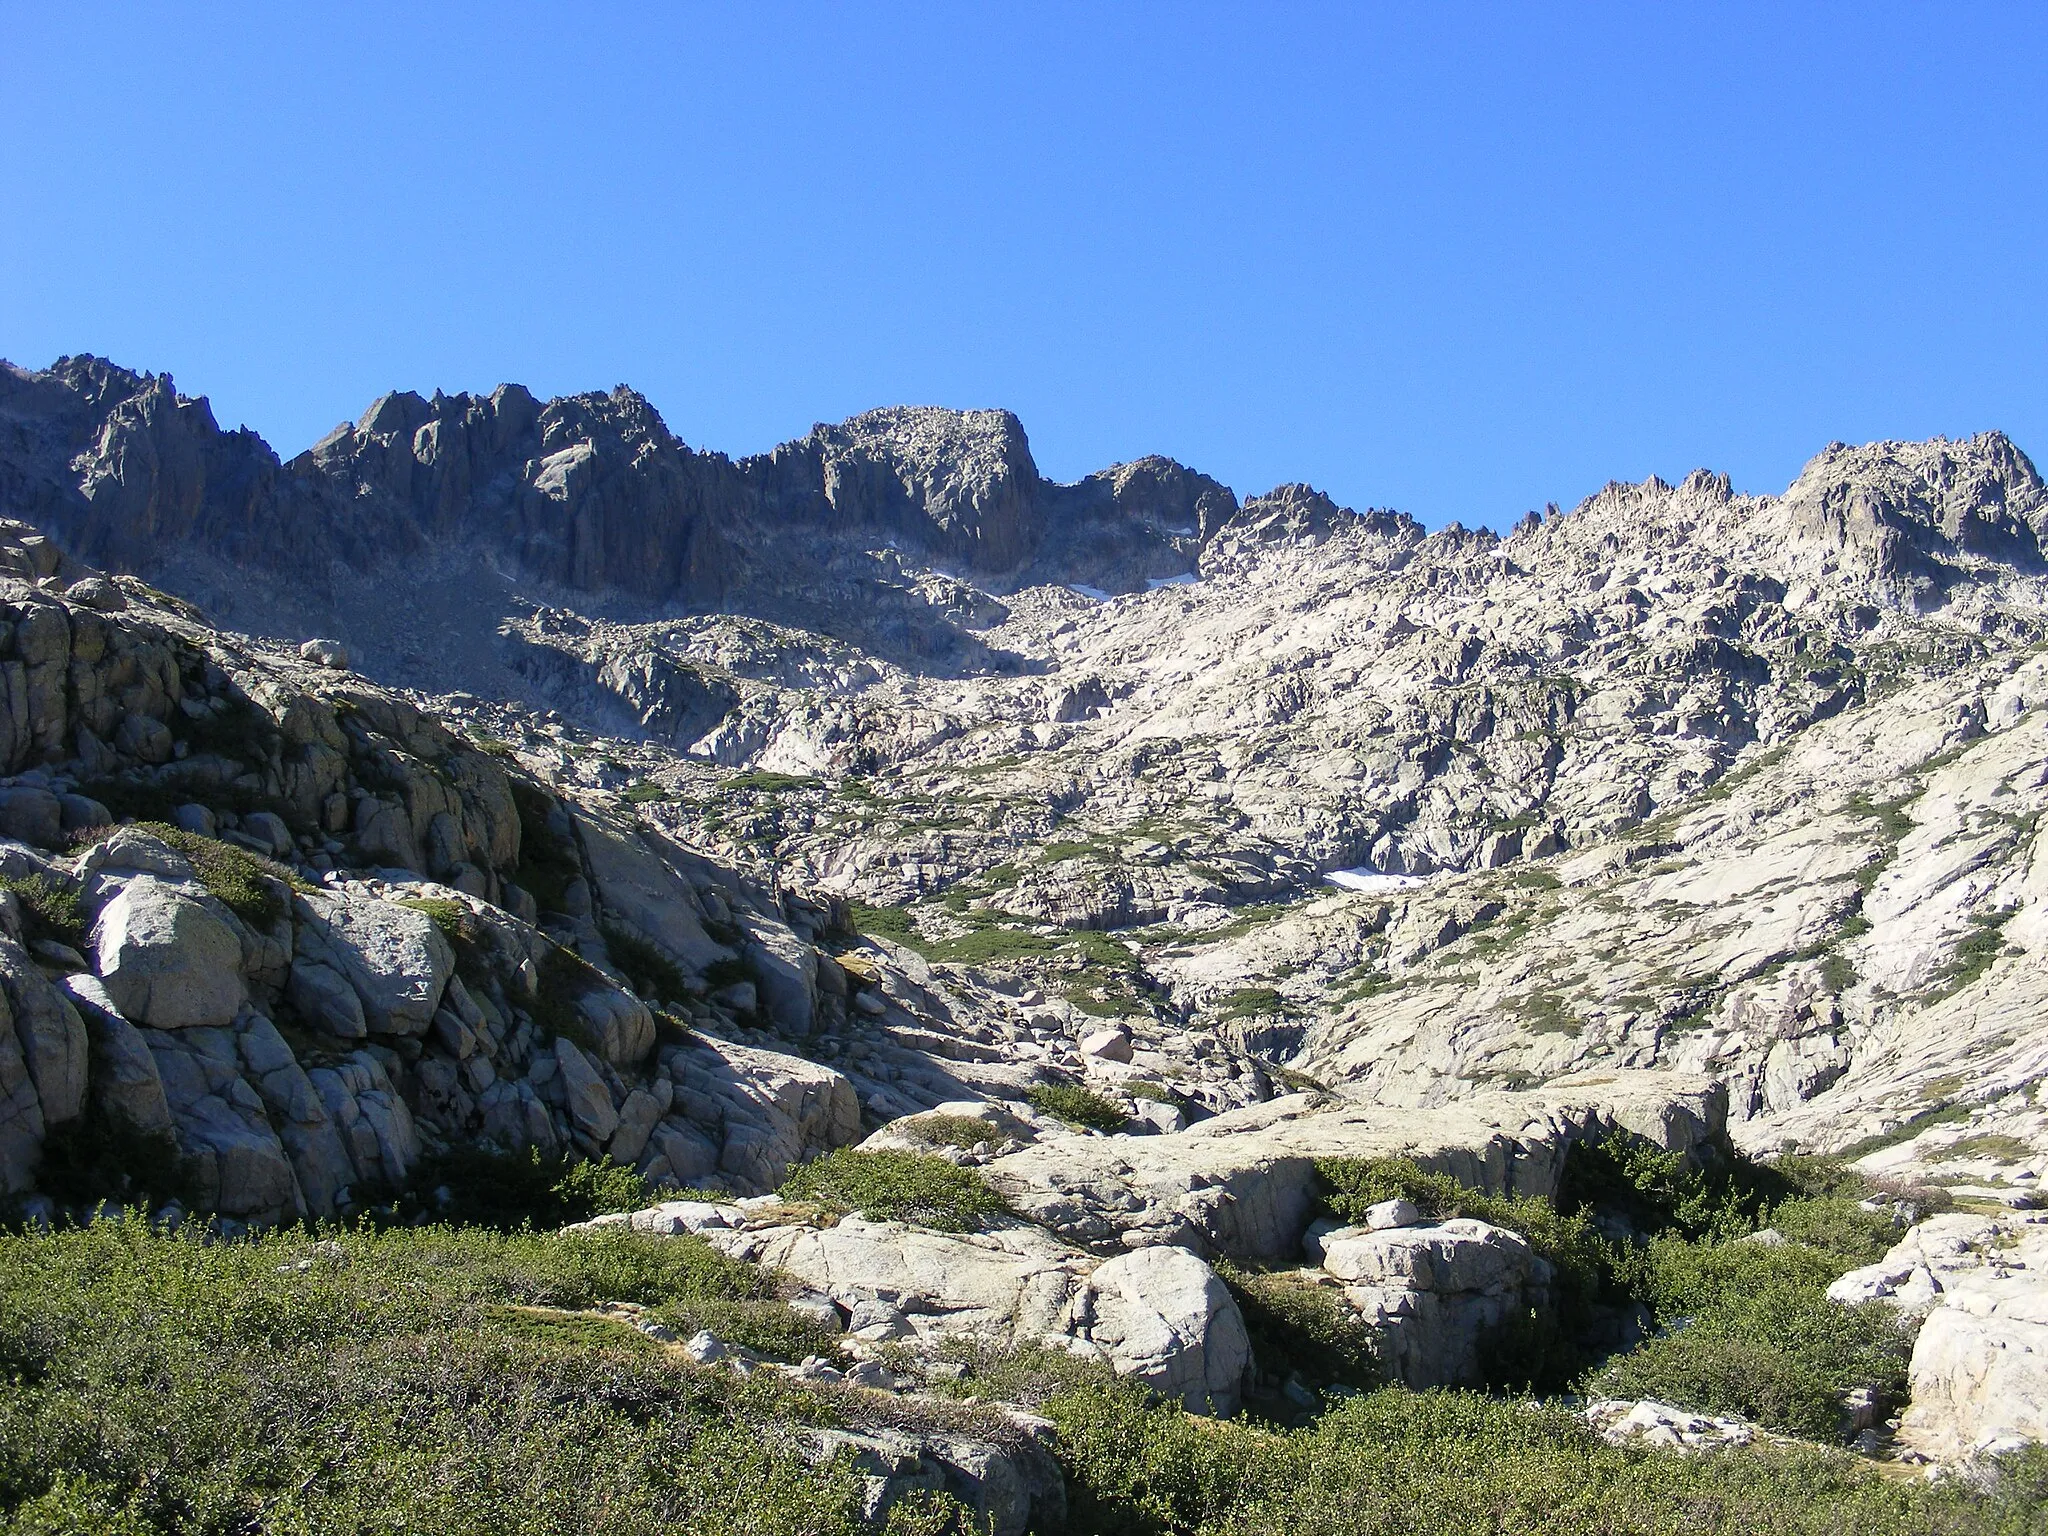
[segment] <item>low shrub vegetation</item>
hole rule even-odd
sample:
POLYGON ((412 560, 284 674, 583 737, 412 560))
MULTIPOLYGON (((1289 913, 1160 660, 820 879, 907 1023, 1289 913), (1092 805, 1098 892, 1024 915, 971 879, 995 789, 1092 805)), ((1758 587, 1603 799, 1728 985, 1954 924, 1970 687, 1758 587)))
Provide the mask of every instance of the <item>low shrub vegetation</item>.
POLYGON ((1004 1138, 988 1122, 971 1116, 926 1114, 913 1119, 900 1128, 907 1138, 928 1146, 946 1146, 968 1150, 984 1143, 999 1142, 1004 1138))
POLYGON ((642 1209, 661 1197, 636 1172, 616 1163, 544 1154, 533 1146, 517 1152, 502 1152, 483 1145, 466 1145, 427 1157, 413 1173, 412 1192, 399 1200, 396 1213, 403 1220, 421 1217, 502 1231, 555 1228, 599 1216, 642 1209))
POLYGON ((158 1235, 136 1220, 0 1241, 0 1507, 13 1531, 238 1536, 254 1531, 482 1531, 506 1533, 715 1531, 780 1536, 852 1536, 860 1529, 860 1478, 844 1463, 811 1466, 784 1425, 832 1420, 830 1405, 801 1392, 685 1366, 627 1326, 573 1310, 634 1300, 685 1323, 712 1318, 728 1338, 735 1307, 788 1309, 763 1298, 760 1274, 691 1240, 556 1237, 432 1229, 275 1236, 230 1244, 158 1235))
POLYGON ((0 877, 0 888, 13 892, 20 908, 24 936, 28 941, 49 940, 83 951, 89 944, 90 926, 79 889, 68 882, 38 872, 21 877, 0 877))
POLYGON ((1007 1206, 974 1169, 959 1167, 941 1156, 889 1150, 868 1152, 842 1148, 794 1169, 778 1191, 784 1199, 878 1220, 897 1220, 938 1231, 970 1232, 1007 1213, 1007 1206))
MULTIPOLYGON (((798 1439, 803 1425, 959 1422, 969 1409, 794 1387, 771 1376, 701 1368, 595 1308, 634 1301, 677 1329, 699 1326, 780 1359, 827 1350, 788 1318, 762 1273, 690 1239, 422 1228, 273 1234, 229 1243, 162 1233, 134 1219, 0 1240, 0 1519, 36 1536, 246 1536, 249 1532, 489 1531, 509 1536, 710 1532, 740 1536, 852 1536, 863 1531, 861 1470, 843 1459, 814 1465, 798 1439)), ((1989 1536, 2040 1531, 2048 1456, 2008 1457, 1990 1478, 1887 1479, 1841 1451, 1767 1446, 1703 1456, 1607 1445, 1574 1414, 1470 1393, 1381 1389, 1350 1398, 1296 1431, 1195 1418, 1090 1360, 1029 1349, 969 1353, 955 1396, 1022 1402, 1052 1421, 1071 1508, 1067 1530, 1092 1536, 1545 1536, 1562 1531, 1618 1536, 1989 1536)), ((930 1536, 978 1529, 942 1495, 924 1495, 890 1513, 881 1536, 930 1536)))
POLYGON ((1117 1104, 1092 1091, 1073 1084, 1052 1083, 1035 1085, 1026 1091, 1026 1101, 1038 1113, 1062 1120, 1079 1127, 1108 1131, 1120 1130, 1130 1118, 1117 1104))

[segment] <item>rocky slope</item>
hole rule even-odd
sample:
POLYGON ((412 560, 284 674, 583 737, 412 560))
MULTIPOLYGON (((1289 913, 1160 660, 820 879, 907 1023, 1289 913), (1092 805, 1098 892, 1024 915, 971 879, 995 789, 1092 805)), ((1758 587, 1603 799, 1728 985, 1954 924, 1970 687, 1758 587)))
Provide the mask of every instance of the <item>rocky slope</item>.
MULTIPOLYGON (((1945 1182, 1982 1206, 2026 1206, 2048 1162, 2041 1015, 2048 487, 2008 439, 1827 447, 1781 496, 1742 495, 1714 474, 1620 486, 1492 535, 1341 508, 1302 485, 1249 498, 1160 458, 1053 485, 1007 413, 886 409, 738 462, 683 446, 638 395, 389 397, 289 462, 156 378, 85 358, 0 375, 0 564, 7 565, 6 878, 68 893, 91 931, 67 946, 22 908, 0 953, 21 1058, 8 1068, 7 1185, 30 1191, 50 1128, 114 1110, 172 1133, 201 1171, 201 1198, 237 1220, 326 1213, 379 1198, 427 1154, 484 1139, 609 1155, 659 1179, 757 1195, 796 1160, 933 1110, 1012 1105, 981 1164, 1051 1248, 960 1264, 1039 1276, 1040 1324, 1223 1401, 1201 1353, 1214 1317, 1201 1284, 1169 1286, 1191 1356, 1135 1353, 1098 1313, 1107 1256, 1163 1243, 1207 1258, 1293 1255, 1305 1158, 1413 1146, 1489 1185, 1617 1117, 1681 1148, 1725 1133, 1747 1149, 1846 1151, 1877 1174, 1945 1182), (134 828, 79 845, 96 822, 166 820, 268 859, 240 911, 209 885, 203 859, 134 828), (1132 1117, 1119 1137, 1076 1137, 1020 1106, 1031 1087, 1086 1081, 1132 1117)), ((833 1290, 831 1237, 747 1236, 850 1310, 902 1285, 833 1290)), ((1430 1315, 1475 1315, 1541 1285, 1473 1258, 1486 1285, 1430 1315)), ((1409 1350, 1417 1379, 1458 1380, 1466 1368, 1439 1337, 1409 1350)), ((1344 1254, 1356 1289, 1395 1261, 1344 1254)))

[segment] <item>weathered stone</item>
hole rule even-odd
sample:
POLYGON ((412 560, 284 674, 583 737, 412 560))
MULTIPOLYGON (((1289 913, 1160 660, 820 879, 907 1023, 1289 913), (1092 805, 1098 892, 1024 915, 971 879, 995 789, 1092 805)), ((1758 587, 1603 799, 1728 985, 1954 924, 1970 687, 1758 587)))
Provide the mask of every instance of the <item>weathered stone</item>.
POLYGON ((425 912, 383 900, 308 894, 298 896, 297 958, 325 965, 346 978, 357 993, 368 1030, 384 1035, 424 1035, 454 968, 454 955, 432 918, 425 912))
POLYGON ((242 940, 226 920, 197 899, 154 875, 140 874, 128 879, 100 911, 93 929, 97 970, 123 1017, 159 1029, 226 1026, 246 999, 242 940))
POLYGON ((603 1079, 578 1047, 565 1037, 558 1037, 554 1043, 554 1054, 564 1086, 566 1107, 577 1130, 596 1146, 603 1146, 618 1129, 619 1117, 603 1079))

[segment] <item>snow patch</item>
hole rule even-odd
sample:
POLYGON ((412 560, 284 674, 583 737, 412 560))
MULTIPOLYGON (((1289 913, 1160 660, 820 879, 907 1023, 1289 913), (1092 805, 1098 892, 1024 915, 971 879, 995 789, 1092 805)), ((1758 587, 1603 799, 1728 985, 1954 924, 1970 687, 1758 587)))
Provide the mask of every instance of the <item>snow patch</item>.
POLYGON ((1193 571, 1166 578, 1147 578, 1147 590, 1157 590, 1162 588, 1195 584, 1200 580, 1199 574, 1193 571))
POLYGON ((1091 600, 1101 602, 1111 600, 1112 594, 1098 588, 1082 584, 1069 584, 1068 590, 1078 595, 1091 600))
POLYGON ((1322 878, 1328 882, 1349 890, 1369 894, 1382 894, 1414 887, 1426 883, 1426 877, 1382 872, 1365 866, 1327 872, 1322 878))

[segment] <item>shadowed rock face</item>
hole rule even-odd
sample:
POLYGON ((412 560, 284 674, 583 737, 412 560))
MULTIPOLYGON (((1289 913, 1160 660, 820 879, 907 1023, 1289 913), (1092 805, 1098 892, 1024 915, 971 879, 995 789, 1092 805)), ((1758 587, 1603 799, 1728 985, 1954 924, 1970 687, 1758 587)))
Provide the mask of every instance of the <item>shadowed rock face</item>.
POLYGON ((682 444, 643 397, 625 388, 540 402, 518 384, 485 395, 393 392, 287 463, 251 432, 221 432, 206 401, 178 396, 169 375, 137 375, 94 357, 73 357, 37 373, 9 366, 0 378, 0 487, 13 514, 52 528, 82 560, 147 572, 175 545, 323 578, 331 561, 367 573, 450 544, 464 546, 524 575, 584 593, 614 592, 661 604, 710 607, 759 580, 748 552, 791 532, 889 543, 987 579, 1101 580, 1124 590, 1189 569, 1198 546, 1237 506, 1227 489, 1166 460, 1150 459, 1061 487, 1040 477, 1020 422, 1007 411, 898 407, 869 412, 740 462, 682 444))

